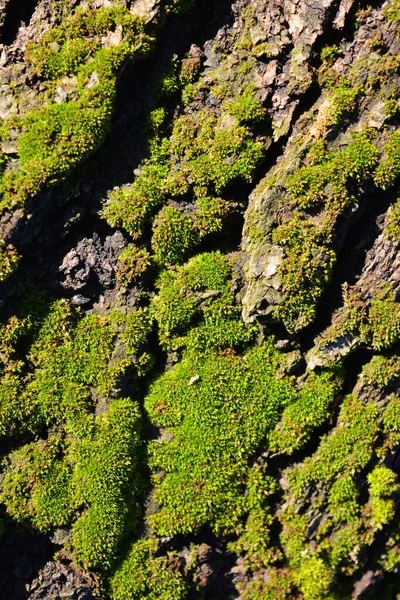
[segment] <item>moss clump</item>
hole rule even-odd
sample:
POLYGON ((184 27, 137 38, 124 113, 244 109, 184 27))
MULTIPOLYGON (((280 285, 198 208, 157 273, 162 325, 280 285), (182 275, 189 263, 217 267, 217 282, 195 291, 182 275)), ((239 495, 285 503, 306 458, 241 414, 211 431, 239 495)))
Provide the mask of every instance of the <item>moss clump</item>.
POLYGON ((303 209, 311 208, 320 203, 343 207, 353 200, 349 190, 349 184, 353 181, 359 183, 371 177, 379 162, 379 151, 371 141, 368 131, 363 133, 355 134, 353 142, 344 150, 333 153, 329 153, 321 156, 317 163, 310 167, 302 167, 287 177, 286 186, 296 205, 303 209))
POLYGON ((391 0, 385 5, 384 10, 385 15, 389 20, 397 22, 400 21, 400 4, 399 0, 391 0))
POLYGON ((400 487, 395 473, 383 465, 378 465, 367 477, 369 486, 370 500, 370 518, 377 529, 382 529, 384 525, 390 522, 393 518, 395 514, 395 503, 394 496, 397 496, 400 487))
MULTIPOLYGON (((73 536, 72 545, 75 558, 85 566, 99 570, 106 570, 116 558, 120 542, 124 536, 134 530, 136 521, 140 513, 138 501, 141 492, 142 482, 138 469, 141 459, 141 417, 137 404, 128 399, 112 400, 108 411, 102 415, 84 423, 84 434, 72 441, 68 459, 73 466, 73 473, 71 482, 74 506, 80 508, 81 513, 72 526, 73 536)), ((71 435, 76 436, 76 427, 71 429, 71 435)))
POLYGON ((261 101, 255 96, 254 91, 249 89, 240 94, 233 100, 227 101, 222 104, 222 109, 237 119, 239 123, 245 123, 259 121, 263 119, 266 113, 265 109, 261 101))
POLYGON ((316 302, 322 293, 330 279, 335 261, 335 254, 324 241, 323 233, 307 220, 296 216, 287 226, 280 226, 274 231, 273 238, 276 243, 286 248, 287 256, 280 269, 284 290, 289 294, 285 303, 275 308, 274 315, 278 320, 282 320, 289 331, 300 329, 310 323, 314 319, 316 302))
POLYGON ((16 520, 30 523, 40 531, 47 531, 53 527, 66 525, 71 517, 72 510, 71 469, 69 465, 62 460, 66 443, 57 436, 51 435, 48 439, 26 445, 21 448, 9 457, 4 464, 6 472, 1 491, 1 500, 7 507, 7 513, 16 520))
POLYGON ((111 226, 116 227, 122 227, 136 239, 142 235, 144 226, 148 221, 150 216, 156 213, 165 200, 165 193, 168 174, 168 165, 160 162, 149 162, 144 164, 140 175, 131 186, 119 189, 111 193, 109 202, 103 210, 103 215, 111 226))
POLYGON ((362 337, 369 339, 373 349, 380 350, 391 347, 400 337, 400 304, 396 301, 394 293, 389 290, 371 301, 368 313, 368 319, 367 332, 362 332, 362 337))
POLYGON ((242 357, 232 353, 208 355, 204 360, 192 353, 175 367, 174 371, 166 373, 152 385, 145 406, 152 421, 170 430, 173 435, 172 442, 152 444, 151 449, 151 463, 153 468, 160 469, 166 473, 164 478, 156 479, 155 500, 161 504, 162 510, 149 518, 155 531, 162 536, 196 531, 208 522, 216 532, 235 531, 247 506, 241 490, 248 472, 248 461, 269 430, 277 423, 281 405, 294 394, 284 380, 275 380, 274 376, 279 359, 270 342, 259 348, 255 348, 242 357))
POLYGON ((389 214, 387 227, 386 229, 386 233, 389 239, 392 239, 400 241, 400 200, 399 198, 392 208, 389 214))
MULTIPOLYGON (((383 426, 385 434, 388 440, 388 447, 391 449, 396 447, 400 442, 400 402, 399 398, 394 397, 390 399, 390 400, 384 410, 382 419, 383 421, 383 426)), ((395 374, 398 376, 399 371, 395 374)))
POLYGON ((130 244, 124 249, 118 257, 118 263, 117 278, 123 285, 127 286, 145 273, 152 263, 152 260, 150 255, 145 248, 140 248, 134 244, 130 244))
POLYGON ((329 118, 326 124, 327 127, 338 125, 342 119, 344 115, 348 114, 354 111, 357 105, 357 100, 360 93, 360 88, 357 86, 353 86, 349 80, 346 79, 336 84, 334 90, 327 96, 332 105, 329 118))
POLYGON ((154 252, 155 259, 161 264, 177 264, 182 263, 184 259, 190 252, 196 244, 198 240, 198 236, 194 226, 192 218, 173 206, 167 206, 162 209, 156 218, 153 225, 152 247, 154 252))
POLYGON ((166 556, 157 556, 158 542, 154 539, 138 540, 133 544, 128 555, 117 570, 110 583, 111 596, 112 600, 141 600, 145 598, 149 600, 184 600, 187 596, 188 588, 177 566, 177 559, 172 552, 166 556))
POLYGON ((384 159, 380 164, 375 173, 374 180, 377 186, 378 186, 385 190, 393 186, 396 182, 400 175, 400 131, 396 131, 392 133, 389 141, 384 148, 384 159))
POLYGON ((148 347, 147 340, 153 328, 153 321, 147 308, 139 308, 126 315, 118 312, 112 313, 111 317, 112 323, 118 325, 119 332, 119 336, 125 347, 127 358, 130 364, 134 366, 139 377, 146 374, 153 364, 153 357, 148 351, 148 347))
POLYGON ((137 469, 140 458, 140 415, 137 405, 130 400, 120 399, 111 402, 107 412, 96 418, 87 415, 68 425, 65 439, 52 435, 47 440, 28 444, 13 454, 6 463, 6 471, 0 500, 6 505, 8 514, 17 520, 31 524, 41 531, 48 531, 53 528, 72 524, 72 537, 71 546, 74 557, 86 566, 100 570, 107 570, 115 559, 122 538, 134 525, 139 512, 137 502, 141 486, 141 480, 137 469), (128 516, 132 524, 127 528, 128 516))
POLYGON ((174 350, 188 345, 193 349, 222 348, 226 346, 240 346, 250 341, 254 335, 255 328, 246 326, 240 319, 240 309, 235 304, 230 282, 231 267, 226 257, 218 252, 198 255, 174 271, 164 271, 158 282, 159 293, 152 302, 151 309, 158 324, 160 344, 166 349, 174 350), (197 321, 198 326, 193 328, 197 321))
POLYGON ((284 409, 280 423, 272 433, 269 438, 270 447, 272 451, 290 454, 302 447, 309 440, 311 435, 315 428, 319 426, 328 419, 330 405, 334 396, 335 390, 337 390, 340 378, 333 378, 331 374, 327 372, 318 376, 310 375, 303 388, 299 391, 297 400, 284 409))
POLYGON ((151 445, 151 464, 154 470, 155 499, 161 506, 160 512, 150 516, 148 520, 156 534, 164 536, 197 531, 207 523, 218 533, 236 532, 242 534, 236 548, 248 548, 251 563, 264 564, 275 555, 269 552, 267 538, 256 541, 260 531, 271 523, 271 516, 264 502, 266 489, 275 490, 273 482, 264 472, 248 467, 255 450, 272 445, 289 452, 305 443, 313 428, 325 419, 334 395, 335 385, 327 374, 309 377, 301 391, 296 390, 291 377, 275 375, 284 368, 283 361, 270 340, 240 356, 231 349, 246 346, 254 334, 254 328, 246 328, 241 322, 230 287, 230 265, 222 255, 215 253, 197 256, 175 272, 164 272, 159 283, 160 290, 153 302, 152 309, 159 326, 161 343, 168 349, 183 348, 183 358, 177 365, 154 382, 145 401, 150 420, 168 430, 164 438, 151 445), (302 410, 304 414, 300 424, 294 423, 302 410), (273 431, 283 413, 283 418, 279 427, 273 431))
POLYGON ((395 381, 398 376, 400 368, 400 357, 397 355, 389 356, 375 355, 370 362, 363 368, 362 377, 368 383, 378 388, 385 388, 395 381))
POLYGON ((299 496, 303 494, 306 487, 317 481, 322 480, 333 482, 339 474, 350 473, 363 469, 368 463, 372 455, 374 438, 379 428, 377 423, 378 409, 372 404, 365 404, 350 396, 343 404, 339 417, 337 426, 330 435, 323 437, 317 452, 311 457, 306 459, 300 467, 294 469, 289 476, 294 495, 299 496))
MULTIPOLYGON (((316 452, 297 465, 287 471, 287 482, 284 487, 285 501, 279 519, 282 525, 281 542, 293 581, 305 597, 316 598, 343 596, 344 590, 348 589, 346 580, 362 570, 372 555, 380 560, 386 560, 386 554, 379 545, 380 531, 385 528, 386 536, 396 525, 394 520, 399 487, 396 474, 381 462, 396 443, 400 426, 397 398, 393 398, 384 409, 381 404, 358 399, 350 395, 343 402, 336 425, 328 435, 323 436, 316 452), (309 565, 315 561, 326 567, 322 587, 312 586, 313 575, 307 576, 309 565)), ((393 549, 389 543, 387 558, 393 549)))
POLYGON ((215 197, 207 197, 201 197, 196 200, 196 210, 193 216, 195 226, 198 232, 199 238, 201 239, 210 233, 216 233, 222 230, 225 217, 232 212, 233 204, 230 202, 221 198, 215 197))

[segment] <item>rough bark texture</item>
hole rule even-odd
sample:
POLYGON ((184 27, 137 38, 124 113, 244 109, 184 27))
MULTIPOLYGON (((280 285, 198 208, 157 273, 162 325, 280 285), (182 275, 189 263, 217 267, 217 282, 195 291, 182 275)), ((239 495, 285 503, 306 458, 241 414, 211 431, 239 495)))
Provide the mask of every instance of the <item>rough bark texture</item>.
POLYGON ((1 558, 10 575, 0 577, 0 597, 13 599, 134 600, 232 599, 249 600, 359 600, 399 598, 400 536, 399 522, 400 426, 400 204, 396 197, 400 171, 400 9, 398 0, 368 3, 354 0, 266 0, 206 1, 154 0, 29 1, 0 0, 0 373, 1 515, 1 558), (271 394, 257 422, 250 421, 262 400, 252 397, 252 389, 271 394), (205 252, 215 259, 201 272, 205 252), (260 366, 254 357, 268 347, 260 366), (217 430, 223 417, 232 426, 217 430), (229 429, 238 433, 230 447, 229 429), (168 486, 175 476, 176 496, 168 486), (264 431, 257 432, 266 413, 264 431))

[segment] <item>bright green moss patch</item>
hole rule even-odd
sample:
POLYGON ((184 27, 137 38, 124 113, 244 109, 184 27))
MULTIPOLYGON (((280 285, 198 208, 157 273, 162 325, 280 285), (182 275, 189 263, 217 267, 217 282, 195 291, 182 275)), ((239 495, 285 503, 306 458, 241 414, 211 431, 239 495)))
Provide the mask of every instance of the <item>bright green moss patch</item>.
POLYGON ((75 558, 88 567, 103 571, 107 569, 116 557, 121 540, 134 526, 139 511, 137 502, 142 483, 137 468, 141 458, 139 433, 141 422, 137 405, 130 400, 118 399, 111 402, 108 410, 99 417, 85 416, 68 425, 65 439, 52 435, 46 440, 29 444, 12 454, 6 464, 6 471, 1 494, 1 501, 6 505, 8 514, 18 521, 27 522, 42 531, 71 524, 73 533, 71 547, 75 558))
POLYGON ((302 167, 294 173, 288 176, 286 183, 288 190, 297 206, 304 209, 310 208, 321 202, 339 204, 343 206, 353 200, 348 188, 349 181, 354 180, 359 183, 371 177, 379 161, 379 152, 370 139, 368 133, 359 133, 354 136, 354 141, 344 150, 328 154, 311 167, 302 167))
POLYGON ((145 598, 149 600, 184 600, 187 596, 187 586, 176 565, 177 561, 171 552, 168 556, 157 556, 158 542, 154 539, 136 541, 127 556, 110 581, 111 596, 112 600, 141 600, 145 598))
POLYGON ((221 109, 232 115, 237 119, 239 123, 243 123, 261 120, 265 115, 266 112, 261 101, 257 99, 252 90, 247 90, 232 100, 224 102, 221 109))
POLYGON ((72 440, 68 460, 73 466, 72 484, 74 505, 81 508, 82 513, 73 524, 73 552, 77 560, 87 566, 99 570, 106 570, 115 558, 122 537, 133 530, 140 511, 138 503, 142 481, 137 469, 141 459, 141 418, 137 404, 128 399, 112 400, 108 411, 92 420, 85 426, 85 435, 73 441, 75 427, 71 430, 72 440))
POLYGON ((372 455, 374 438, 379 429, 377 422, 378 410, 374 405, 369 403, 365 404, 350 396, 343 404, 338 421, 338 425, 331 434, 323 438, 317 451, 312 457, 307 458, 301 466, 295 469, 288 475, 295 495, 301 495, 306 487, 321 479, 331 483, 339 473, 349 473, 363 469, 368 463, 372 455))
POLYGON ((248 568, 252 570, 256 570, 261 568, 276 561, 280 554, 273 546, 270 534, 270 529, 274 520, 269 502, 271 497, 278 491, 278 487, 274 479, 267 474, 266 463, 260 465, 256 465, 250 469, 246 483, 247 505, 250 512, 241 533, 236 541, 229 543, 229 549, 239 555, 244 556, 245 563, 248 568))
POLYGON ((385 190, 393 186, 400 176, 400 131, 393 132, 389 141, 384 148, 384 159, 379 166, 376 171, 374 179, 376 184, 380 187, 385 190))
POLYGON ((1 500, 7 507, 8 514, 14 519, 31 524, 41 531, 46 531, 57 526, 62 526, 68 523, 72 513, 71 470, 70 466, 62 460, 65 444, 60 438, 52 435, 48 439, 26 445, 11 455, 6 464, 6 473, 1 492, 1 500))
POLYGON ((161 264, 180 264, 190 252, 196 244, 198 240, 198 236, 194 226, 192 218, 173 206, 167 206, 162 209, 156 218, 153 225, 152 247, 154 252, 155 259, 161 264))
MULTIPOLYGON (((398 489, 397 475, 378 461, 386 445, 382 437, 382 423, 380 411, 377 405, 348 396, 344 401, 336 425, 330 433, 322 438, 316 452, 288 471, 288 485, 285 492, 286 500, 280 519, 283 526, 281 540, 293 580, 305 597, 318 599, 335 597, 344 591, 339 585, 345 576, 351 576, 364 566, 367 555, 381 530, 392 521, 395 514, 395 500, 398 489), (325 566, 325 575, 319 574, 322 585, 312 585, 314 575, 308 570, 309 564, 325 566), (310 534, 314 541, 310 544, 310 534), (297 509, 302 506, 300 514, 297 509)), ((394 406, 393 416, 388 414, 388 424, 390 428, 399 427, 394 406)))
POLYGON ((174 272, 168 271, 162 275, 159 284, 160 291, 153 301, 152 311, 158 323, 161 343, 168 349, 184 348, 182 361, 153 383, 145 403, 151 421, 167 430, 166 441, 158 440, 151 445, 151 464, 154 470, 155 498, 162 509, 148 518, 156 534, 163 536, 198 531, 206 522, 217 532, 242 532, 237 548, 248 548, 251 563, 264 564, 272 557, 266 540, 257 540, 260 531, 272 522, 263 500, 267 488, 275 489, 271 478, 249 468, 249 461, 259 447, 268 447, 269 435, 273 449, 290 452, 306 443, 313 428, 325 420, 336 389, 331 377, 325 374, 309 377, 301 391, 296 389, 292 378, 281 375, 279 379, 276 372, 284 368, 284 360, 274 348, 270 340, 242 355, 237 354, 230 348, 245 346, 255 333, 243 325, 235 306, 230 286, 231 269, 225 257, 218 253, 197 256, 174 272), (274 430, 283 412, 283 418, 278 428, 274 430))
POLYGON ((285 381, 273 379, 280 358, 268 342, 263 347, 254 349, 242 357, 231 353, 211 355, 203 360, 192 354, 154 383, 146 400, 146 408, 152 421, 170 430, 173 435, 172 442, 152 444, 151 449, 153 467, 163 470, 166 474, 156 485, 155 498, 162 506, 162 510, 150 518, 153 528, 160 535, 195 531, 208 522, 216 532, 235 531, 246 508, 242 490, 248 471, 247 461, 277 422, 280 409, 283 403, 290 401, 293 394, 285 381), (197 378, 191 385, 192 378, 197 378))
POLYGON ((240 317, 240 308, 235 306, 234 295, 231 289, 231 267, 226 257, 218 252, 198 255, 185 265, 174 270, 164 271, 158 282, 159 292, 152 302, 151 309, 158 324, 160 344, 166 349, 171 350, 187 345, 194 349, 221 348, 228 346, 240 346, 250 341, 254 335, 254 327, 245 326, 240 317), (196 322, 198 326, 190 329, 196 322))
POLYGON ((397 355, 389 356, 375 355, 371 361, 363 368, 362 377, 369 383, 374 386, 384 388, 394 382, 399 375, 400 369, 400 357, 397 355))
POLYGON ((323 243, 323 234, 311 223, 300 217, 295 217, 289 225, 278 227, 274 233, 274 241, 286 248, 287 256, 280 268, 284 290, 288 293, 288 297, 284 304, 277 306, 274 313, 277 319, 282 320, 289 331, 300 329, 310 323, 314 319, 316 303, 330 279, 335 261, 335 252, 323 243))
POLYGON ((304 388, 299 391, 297 400, 284 409, 281 421, 269 438, 271 450, 275 452, 278 451, 290 454, 301 447, 309 440, 314 429, 322 424, 329 417, 329 409, 335 390, 338 386, 338 382, 328 372, 318 376, 312 375, 308 379, 304 388))
POLYGON ((143 165, 141 173, 135 181, 132 186, 121 188, 112 192, 108 203, 103 210, 103 215, 112 227, 122 227, 135 238, 141 237, 144 227, 150 216, 154 214, 163 203, 167 189, 168 165, 159 163, 148 162, 143 165))
POLYGON ((332 92, 327 96, 332 104, 331 112, 328 121, 327 126, 333 126, 338 125, 341 120, 346 113, 350 113, 354 111, 357 105, 357 100, 360 93, 360 88, 356 86, 355 88, 348 79, 344 79, 344 80, 336 84, 332 92))
POLYGON ((388 292, 372 300, 369 308, 368 317, 367 333, 363 337, 369 338, 373 349, 380 350, 391 347, 400 337, 400 303, 396 301, 394 293, 388 292))

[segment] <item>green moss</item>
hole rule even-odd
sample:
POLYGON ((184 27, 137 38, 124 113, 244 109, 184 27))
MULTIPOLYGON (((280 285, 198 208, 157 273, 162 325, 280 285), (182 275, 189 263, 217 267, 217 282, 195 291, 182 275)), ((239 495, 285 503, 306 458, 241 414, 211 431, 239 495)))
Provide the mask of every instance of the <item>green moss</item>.
POLYGON ((328 126, 334 126, 339 124, 344 115, 348 114, 354 111, 357 105, 357 99, 360 94, 360 88, 356 86, 355 88, 348 79, 345 79, 339 83, 336 83, 334 90, 328 95, 328 97, 332 104, 331 112, 329 118, 328 126))
POLYGON ((336 522, 341 521, 349 522, 353 521, 359 517, 359 491, 351 475, 350 474, 346 474, 336 480, 330 488, 329 495, 329 509, 336 522))
POLYGON ((67 417, 72 418, 89 407, 91 402, 90 387, 95 387, 103 394, 108 394, 115 385, 119 374, 126 368, 127 360, 121 359, 110 368, 109 364, 117 335, 106 318, 93 315, 82 319, 74 328, 74 321, 78 316, 66 303, 60 302, 54 305, 53 310, 45 321, 38 338, 31 348, 30 359, 36 371, 35 376, 27 385, 23 397, 24 402, 32 402, 38 419, 48 424, 56 420, 67 417))
POLYGON ((71 470, 69 465, 62 460, 65 443, 58 437, 51 434, 48 439, 26 445, 11 455, 5 463, 6 474, 2 485, 1 500, 7 507, 7 512, 12 518, 32 525, 41 531, 47 531, 53 527, 66 525, 71 517, 72 509, 71 470))
POLYGON ((112 313, 110 317, 112 323, 118 325, 120 340, 123 342, 128 362, 134 367, 139 377, 146 375, 149 370, 153 365, 153 356, 149 353, 148 342, 148 337, 153 329, 153 321, 147 308, 139 308, 125 315, 119 312, 112 313))
POLYGON ((149 600, 184 600, 187 596, 187 586, 176 565, 177 561, 171 552, 167 557, 157 556, 158 542, 154 539, 138 540, 134 543, 128 555, 117 570, 110 583, 112 600, 141 600, 145 598, 149 600))
POLYGON ((160 344, 166 349, 173 350, 185 347, 195 353, 207 351, 211 349, 230 347, 241 348, 252 340, 257 329, 255 325, 249 326, 244 324, 240 317, 240 307, 236 306, 230 284, 231 268, 227 259, 218 252, 197 256, 174 272, 168 271, 162 274, 158 283, 159 292, 152 302, 151 309, 158 324, 160 344))
POLYGON ((255 121, 259 121, 263 119, 266 113, 261 101, 256 97, 253 90, 248 89, 233 100, 222 103, 222 110, 236 117, 239 123, 245 123, 255 121))
POLYGON ((271 563, 275 562, 280 555, 279 551, 273 547, 270 534, 270 529, 274 519, 271 513, 271 509, 268 505, 268 500, 270 496, 277 492, 277 485, 273 478, 266 474, 266 464, 262 466, 258 465, 252 468, 249 472, 247 483, 247 503, 250 511, 245 524, 243 531, 237 540, 229 544, 229 550, 244 557, 244 563, 248 569, 254 571, 266 566, 271 563))
POLYGON ((368 312, 368 330, 369 336, 364 333, 363 337, 370 337, 372 347, 377 350, 380 350, 391 347, 400 337, 400 304, 396 301, 394 292, 388 292, 372 300, 368 312))
MULTIPOLYGON (((230 184, 236 180, 250 181, 253 173, 263 154, 263 145, 254 139, 248 126, 238 125, 225 129, 220 128, 220 122, 216 114, 208 109, 204 109, 193 115, 186 114, 178 116, 174 121, 172 127, 172 134, 169 139, 160 137, 159 130, 154 134, 149 144, 151 155, 149 160, 143 163, 140 173, 132 185, 113 192, 102 214, 112 226, 123 227, 134 237, 142 236, 146 224, 152 219, 157 211, 172 198, 179 199, 183 195, 190 194, 199 199, 206 198, 215 198, 230 184)), ((218 207, 205 207, 205 200, 200 200, 199 213, 199 233, 203 236, 209 231, 214 231, 226 212, 222 202, 216 214, 212 214, 218 207)))
POLYGON ((307 381, 303 389, 301 389, 298 395, 298 399, 284 410, 281 421, 269 438, 271 451, 291 454, 303 446, 309 440, 314 429, 322 424, 329 416, 329 408, 337 388, 338 383, 328 372, 318 376, 311 375, 307 381))
POLYGON ((289 600, 294 597, 294 584, 289 569, 268 568, 264 571, 259 572, 252 577, 249 581, 239 581, 236 587, 240 593, 240 597, 244 600, 289 600))
POLYGON ((181 264, 197 243, 198 237, 192 218, 173 206, 167 206, 162 209, 156 218, 153 225, 152 247, 154 252, 155 259, 161 264, 181 264))
POLYGON ((278 320, 282 320, 289 331, 300 329, 310 323, 314 319, 316 302, 322 293, 330 279, 335 261, 335 253, 322 242, 323 238, 320 231, 308 221, 296 216, 287 226, 280 226, 274 231, 273 238, 276 243, 285 247, 287 255, 280 269, 284 290, 288 293, 288 297, 284 304, 276 307, 274 314, 278 320))
MULTIPOLYGON (((353 142, 346 149, 326 155, 318 145, 318 157, 315 165, 302 167, 287 177, 286 186, 296 205, 304 209, 310 208, 319 203, 339 204, 343 207, 353 200, 347 188, 352 179, 359 183, 371 177, 378 164, 379 152, 370 139, 369 132, 355 134, 353 142)), ((311 161, 316 161, 311 154, 311 161)))
POLYGON ((369 473, 367 477, 369 485, 369 490, 371 497, 381 498, 388 497, 399 491, 399 486, 396 474, 391 470, 383 465, 379 465, 370 473, 369 473))
POLYGON ((83 422, 76 421, 67 428, 67 440, 52 435, 45 441, 35 442, 24 446, 12 455, 6 463, 6 472, 1 495, 2 502, 6 505, 8 514, 18 521, 28 522, 41 531, 67 525, 73 521, 71 546, 75 558, 88 567, 106 570, 116 558, 118 547, 123 536, 134 526, 138 513, 137 499, 141 486, 141 480, 137 473, 137 464, 140 459, 140 415, 136 404, 129 400, 119 399, 112 402, 107 412, 98 418, 85 417, 83 422), (132 521, 127 529, 127 517, 132 521), (134 473, 137 481, 132 481, 134 473))
POLYGON ((248 462, 257 447, 268 444, 268 439, 284 410, 283 427, 276 438, 286 450, 301 446, 308 438, 312 429, 326 418, 327 407, 333 399, 335 387, 326 375, 313 376, 305 383, 302 391, 296 391, 291 377, 277 378, 276 372, 284 363, 270 341, 242 355, 235 354, 231 348, 246 346, 254 334, 254 329, 243 326, 230 289, 230 268, 225 258, 217 253, 198 256, 174 273, 164 272, 159 283, 160 290, 151 307, 160 327, 160 341, 169 349, 184 348, 181 362, 154 382, 145 403, 150 419, 168 430, 165 437, 170 441, 159 440, 151 446, 151 463, 154 470, 166 476, 154 475, 155 497, 162 510, 149 518, 156 534, 163 536, 197 531, 207 523, 217 532, 242 532, 235 549, 247 549, 250 563, 265 564, 276 555, 276 551, 269 552, 267 538, 260 539, 259 532, 272 521, 263 500, 275 487, 269 478, 256 469, 249 469, 248 462), (302 410, 301 433, 294 421, 302 410), (296 443, 293 438, 296 432, 299 438, 296 443), (247 514, 247 521, 243 530, 243 522, 247 514), (289 413, 290 405, 296 408, 289 413), (243 496, 244 486, 248 492, 243 496))
POLYGON ((376 170, 374 180, 377 186, 385 190, 393 186, 396 182, 400 174, 400 131, 394 131, 391 136, 389 141, 384 148, 384 159, 376 170))
MULTIPOLYGON (((290 331, 301 329, 312 321, 315 315, 316 302, 330 280, 336 257, 331 247, 336 222, 345 207, 354 202, 353 190, 355 185, 360 185, 374 178, 376 183, 381 180, 379 174, 389 162, 395 164, 396 140, 392 137, 384 149, 386 159, 379 164, 379 150, 371 140, 372 132, 366 131, 354 134, 353 140, 345 149, 332 153, 327 153, 322 143, 316 145, 310 149, 311 155, 307 157, 309 164, 288 175, 285 184, 295 206, 293 218, 288 224, 278 226, 273 233, 273 241, 285 249, 286 255, 278 270, 282 279, 283 291, 288 293, 284 303, 276 307, 274 313, 277 319, 281 320, 290 331), (318 225, 314 224, 304 211, 316 208, 325 208, 318 225)), ((378 316, 374 306, 372 319, 377 320, 378 316)), ((381 344, 377 338, 373 343, 381 344)))
POLYGON ((196 200, 196 210, 193 216, 194 220, 194 224, 201 239, 210 233, 217 233, 222 229, 225 217, 233 211, 233 204, 230 202, 221 198, 209 197, 201 197, 196 200))
MULTIPOLYGON (((385 435, 387 436, 390 447, 396 447, 400 442, 400 399, 395 397, 390 400, 383 413, 383 423, 385 435)), ((395 376, 398 376, 399 371, 398 369, 395 376)))
MULTIPOLYGON (((138 407, 134 402, 128 399, 112 400, 108 412, 90 421, 85 428, 85 435, 72 441, 68 459, 73 466, 73 473, 71 482, 74 506, 79 507, 81 513, 72 526, 73 535, 72 544, 74 557, 85 566, 99 570, 106 570, 116 558, 119 544, 125 535, 134 529, 136 520, 140 512, 138 502, 142 484, 138 471, 138 463, 140 459, 140 441, 141 419, 138 407)), ((75 428, 70 432, 74 436, 75 428)))
POLYGON ((166 348, 171 349, 183 343, 182 335, 187 334, 197 315, 210 313, 211 307, 216 304, 219 312, 224 316, 223 308, 233 304, 233 296, 230 290, 230 284, 231 268, 226 258, 218 252, 198 255, 183 266, 173 271, 165 271, 161 276, 158 282, 159 292, 152 302, 152 310, 159 327, 159 336, 161 344, 166 348))
POLYGON ((332 581, 332 576, 328 566, 323 559, 312 554, 304 558, 296 575, 298 585, 303 595, 304 600, 320 600, 330 597, 330 589, 332 581))
POLYGON ((15 269, 19 261, 19 257, 15 248, 11 245, 6 245, 5 241, 0 239, 0 282, 7 278, 15 269))
POLYGON ((394 206, 391 209, 389 213, 388 222, 386 230, 387 235, 389 239, 400 240, 400 199, 398 199, 394 206))
POLYGON ((364 380, 370 384, 379 388, 383 388, 391 385, 397 379, 400 366, 400 357, 396 355, 389 357, 377 355, 372 358, 372 360, 363 369, 362 375, 364 380))
POLYGON ((27 58, 40 76, 53 81, 66 75, 76 75, 76 97, 62 104, 51 101, 45 106, 4 124, 19 131, 18 148, 20 167, 18 173, 5 173, 2 183, 3 194, 2 209, 15 207, 40 190, 43 185, 63 179, 78 163, 97 147, 104 137, 110 122, 116 90, 116 78, 120 67, 125 60, 147 52, 151 41, 143 32, 143 22, 121 6, 96 10, 80 7, 74 15, 67 17, 62 24, 49 30, 38 43, 31 43, 27 50, 27 58), (122 27, 121 40, 118 44, 102 48, 101 37, 118 29, 122 27))
POLYGON ((135 527, 139 512, 138 500, 143 484, 140 472, 143 458, 141 436, 141 416, 137 404, 129 399, 110 399, 109 395, 118 393, 118 380, 129 364, 139 376, 151 367, 151 358, 147 352, 147 338, 152 328, 152 322, 146 309, 139 309, 127 315, 114 313, 106 317, 91 315, 83 317, 65 301, 49 303, 39 296, 26 295, 18 317, 13 317, 0 329, 1 367, 1 408, 0 431, 4 436, 32 432, 42 435, 47 430, 47 438, 24 445, 8 457, 4 463, 4 481, 2 486, 1 499, 9 515, 17 521, 29 524, 42 531, 65 526, 73 528, 70 549, 75 559, 89 568, 104 571, 111 567, 119 552, 121 542, 135 527))
POLYGON ((151 216, 155 214, 164 201, 166 185, 169 170, 167 164, 152 162, 148 162, 143 165, 142 171, 140 175, 131 186, 115 190, 111 193, 108 204, 103 209, 102 214, 112 227, 122 227, 135 238, 141 237, 144 226, 151 216))
POLYGON ((268 432, 277 423, 280 407, 292 392, 284 381, 275 380, 274 376, 279 357, 269 342, 262 347, 251 350, 243 358, 232 353, 207 355, 203 360, 193 353, 177 365, 173 371, 166 373, 152 385, 145 403, 146 408, 152 421, 170 430, 174 440, 164 443, 154 443, 150 448, 152 466, 165 472, 165 477, 156 481, 155 500, 162 505, 161 511, 151 516, 150 521, 155 531, 162 536, 196 531, 208 522, 216 532, 235 531, 246 508, 246 503, 241 490, 248 473, 248 460, 268 432))
POLYGON ((397 96, 389 98, 385 103, 384 112, 385 116, 389 119, 391 119, 397 115, 400 111, 400 101, 397 94, 397 96))
POLYGON ((320 57, 322 62, 332 65, 336 60, 337 58, 343 54, 342 50, 336 45, 331 45, 333 46, 325 46, 321 51, 320 57))
POLYGON ((389 20, 397 22, 400 21, 400 4, 399 0, 391 0, 385 5, 384 10, 385 15, 389 20))
POLYGON ((152 260, 150 255, 145 248, 140 248, 134 244, 130 244, 124 249, 118 257, 118 263, 117 278, 123 285, 127 286, 145 273, 152 263, 152 260))
POLYGON ((157 80, 155 86, 157 98, 162 101, 168 99, 179 91, 181 87, 180 74, 181 62, 176 55, 174 56, 168 67, 157 80))
POLYGON ((322 480, 333 482, 337 475, 347 473, 356 472, 364 468, 368 463, 372 455, 374 438, 379 429, 377 421, 378 411, 376 407, 370 403, 365 404, 350 396, 344 402, 339 415, 338 424, 331 434, 323 437, 317 451, 313 456, 306 459, 303 464, 289 473, 289 477, 293 491, 296 496, 302 495, 306 487, 317 481, 322 480))

